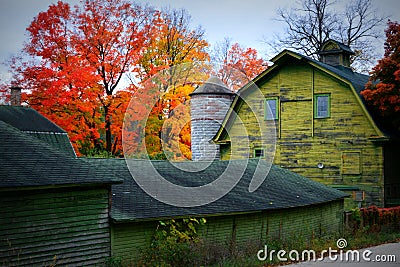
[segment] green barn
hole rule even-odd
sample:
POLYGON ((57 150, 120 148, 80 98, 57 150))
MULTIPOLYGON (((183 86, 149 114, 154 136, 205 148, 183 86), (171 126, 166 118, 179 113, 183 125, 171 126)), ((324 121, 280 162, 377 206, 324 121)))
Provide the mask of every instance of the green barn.
POLYGON ((104 263, 105 258, 110 256, 110 227, 109 220, 110 194, 111 184, 119 181, 101 168, 95 168, 82 160, 70 155, 71 147, 67 136, 67 143, 62 133, 56 133, 61 129, 31 109, 22 107, 1 107, 0 111, 3 115, 9 111, 15 111, 12 116, 0 121, 0 266, 49 266, 53 265, 74 266, 98 266, 104 263), (21 131, 9 124, 26 129, 21 131))
MULTIPOLYGON (((257 167, 261 169, 261 175, 266 175, 262 170, 269 170, 267 162, 254 159, 247 161, 214 161, 206 170, 199 172, 186 172, 181 169, 196 168, 197 162, 184 162, 171 164, 167 161, 152 161, 152 165, 160 174, 171 182, 184 186, 199 186, 209 183, 226 170, 228 164, 232 164, 236 170, 245 166, 245 171, 240 181, 228 194, 218 200, 207 205, 189 208, 171 206, 154 199, 143 191, 132 177, 124 159, 87 159, 91 164, 106 167, 119 177, 124 177, 123 184, 113 186, 112 190, 111 235, 111 246, 112 256, 121 258, 125 261, 133 261, 138 258, 140 252, 148 248, 154 235, 159 220, 171 218, 185 218, 189 217, 206 218, 208 222, 199 229, 202 238, 222 244, 241 243, 255 240, 261 244, 267 237, 282 238, 288 238, 292 236, 308 238, 341 231, 344 198, 347 194, 318 183, 277 166, 272 166, 271 170, 262 185, 251 194, 248 188, 257 167)), ((139 159, 129 163, 136 168, 141 168, 142 163, 139 159)))
POLYGON ((339 42, 329 40, 322 47, 320 52, 321 62, 286 49, 271 60, 274 64, 256 78, 254 82, 261 91, 265 99, 257 98, 252 86, 245 87, 239 90, 221 127, 213 139, 215 143, 220 144, 221 158, 226 159, 241 155, 230 155, 231 138, 242 135, 241 130, 233 122, 239 118, 243 120, 250 137, 250 147, 253 151, 249 157, 265 157, 268 151, 259 138, 259 127, 254 127, 256 121, 244 100, 253 101, 265 110, 264 120, 268 122, 275 121, 277 142, 274 164, 348 193, 353 197, 346 200, 346 208, 370 205, 387 206, 400 205, 400 158, 398 154, 400 147, 400 134, 380 124, 379 115, 368 109, 360 92, 364 89, 369 77, 355 72, 349 67, 350 57, 353 53, 350 48, 339 42), (266 112, 269 105, 270 111, 266 112))

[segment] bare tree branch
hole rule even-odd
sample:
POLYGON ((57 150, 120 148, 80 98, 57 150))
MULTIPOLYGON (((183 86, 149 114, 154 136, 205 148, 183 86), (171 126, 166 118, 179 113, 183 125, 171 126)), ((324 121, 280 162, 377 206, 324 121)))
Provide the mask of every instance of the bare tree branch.
POLYGON ((378 32, 379 27, 383 24, 387 17, 376 15, 380 12, 373 8, 371 0, 360 0, 350 1, 346 6, 342 15, 335 10, 337 2, 330 0, 302 0, 297 2, 297 7, 293 7, 289 9, 284 9, 280 8, 277 10, 278 20, 283 22, 286 26, 285 32, 280 35, 274 34, 272 38, 264 39, 267 44, 274 52, 278 52, 284 49, 293 49, 313 58, 318 59, 318 52, 324 42, 330 39, 335 39, 349 46, 354 50, 356 54, 352 59, 353 67, 360 71, 364 71, 372 66, 377 57, 373 40, 379 38, 383 35, 378 32))

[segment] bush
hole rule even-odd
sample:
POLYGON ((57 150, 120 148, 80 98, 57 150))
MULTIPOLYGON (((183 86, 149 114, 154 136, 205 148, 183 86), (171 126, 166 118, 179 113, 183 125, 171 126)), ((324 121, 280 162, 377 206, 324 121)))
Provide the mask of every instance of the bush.
POLYGON ((197 226, 205 223, 206 219, 187 218, 185 219, 173 219, 159 222, 156 230, 149 250, 144 252, 141 258, 142 266, 196 266, 193 264, 197 261, 199 257, 197 252, 196 245, 200 240, 197 234, 197 226))
POLYGON ((396 207, 386 208, 379 208, 375 206, 371 206, 367 208, 354 209, 350 212, 351 216, 347 216, 347 220, 346 225, 354 232, 361 231, 365 231, 370 233, 391 230, 400 230, 400 206, 396 207))

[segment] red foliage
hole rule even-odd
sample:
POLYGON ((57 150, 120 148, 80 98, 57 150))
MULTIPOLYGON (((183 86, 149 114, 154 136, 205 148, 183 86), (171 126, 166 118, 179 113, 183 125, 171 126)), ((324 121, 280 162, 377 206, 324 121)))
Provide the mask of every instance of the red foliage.
MULTIPOLYGON (((122 155, 122 125, 126 109, 132 96, 143 81, 160 70, 187 62, 200 62, 209 60, 209 56, 206 49, 208 44, 203 38, 202 29, 193 30, 189 27, 185 12, 175 11, 165 14, 147 7, 134 4, 127 0, 82 0, 80 4, 72 8, 68 3, 61 1, 49 6, 48 10, 40 13, 36 16, 27 29, 29 40, 22 51, 31 58, 13 64, 13 69, 16 74, 14 83, 26 89, 23 95, 23 101, 60 126, 67 131, 78 155, 106 151, 115 155, 122 155), (132 74, 131 84, 121 84, 121 80, 128 73, 132 74)), ((169 112, 189 99, 188 95, 194 88, 181 84, 172 92, 159 101, 152 111, 152 117, 147 126, 152 130, 148 132, 151 138, 150 146, 159 151, 160 147, 159 131, 164 123, 163 113, 167 107, 169 112)), ((253 49, 243 49, 236 43, 231 49, 226 65, 237 69, 248 81, 265 69, 262 59, 257 59, 257 52, 253 49)), ((179 132, 179 144, 185 157, 190 158, 190 125, 185 125, 179 132)), ((152 97, 150 92, 134 95, 142 98, 141 103, 147 103, 145 98, 152 97)), ((142 117, 144 111, 139 109, 131 116, 142 117)), ((134 140, 137 136, 133 133, 128 133, 126 138, 134 140)), ((0 87, 0 94, 6 90, 0 87)))
POLYGON ((385 31, 386 33, 385 52, 384 56, 373 69, 371 78, 365 89, 361 93, 369 104, 380 112, 383 117, 392 122, 395 127, 400 128, 400 49, 399 51, 400 43, 400 23, 388 21, 388 27, 385 31))
POLYGON ((241 47, 237 42, 231 46, 227 52, 226 58, 224 59, 223 66, 218 75, 224 83, 231 87, 235 91, 239 89, 247 83, 258 75, 267 68, 267 64, 262 58, 258 58, 257 50, 250 48, 246 48, 241 47))
POLYGON ((364 227, 367 226, 371 228, 370 231, 379 231, 383 227, 393 227, 397 229, 400 228, 400 206, 396 207, 386 208, 379 208, 375 206, 371 206, 367 208, 361 208, 360 211, 362 220, 362 224, 364 227))
POLYGON ((136 67, 139 59, 145 49, 148 33, 152 30, 150 11, 146 8, 131 5, 127 0, 95 0, 93 1, 83 1, 81 7, 77 6, 73 10, 68 4, 61 1, 49 6, 48 10, 38 14, 27 29, 30 39, 24 48, 25 52, 35 60, 23 62, 20 66, 15 65, 14 69, 19 75, 18 84, 29 89, 24 98, 25 102, 65 129, 69 135, 78 155, 82 152, 86 154, 93 150, 105 150, 116 155, 121 152, 121 130, 124 111, 132 93, 132 87, 117 89, 124 74, 136 67))

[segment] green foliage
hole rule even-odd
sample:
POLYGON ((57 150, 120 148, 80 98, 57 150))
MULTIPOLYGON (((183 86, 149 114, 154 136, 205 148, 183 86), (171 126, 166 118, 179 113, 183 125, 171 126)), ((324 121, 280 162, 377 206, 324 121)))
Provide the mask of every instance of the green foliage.
POLYGON ((174 219, 159 221, 158 225, 156 230, 149 250, 144 252, 141 262, 144 266, 190 266, 194 264, 198 258, 194 245, 199 242, 197 227, 206 223, 206 219, 185 218, 183 219, 174 219))
POLYGON ((122 264, 122 258, 120 257, 106 257, 104 264, 107 267, 120 267, 124 266, 122 264))

